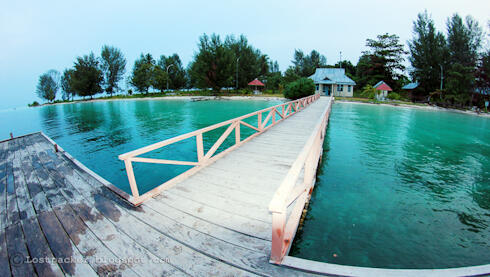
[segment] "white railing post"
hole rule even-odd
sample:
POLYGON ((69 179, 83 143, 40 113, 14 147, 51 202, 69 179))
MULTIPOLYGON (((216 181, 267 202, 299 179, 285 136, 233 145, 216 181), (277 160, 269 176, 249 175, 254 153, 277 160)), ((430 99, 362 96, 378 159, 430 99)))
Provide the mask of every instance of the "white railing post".
POLYGON ((127 159, 124 160, 124 161, 126 169, 129 182, 131 190, 133 197, 138 198, 139 196, 139 194, 135 178, 134 174, 131 160, 127 159))
POLYGON ((240 129, 240 122, 239 120, 235 128, 235 144, 239 144, 241 140, 240 129))
POLYGON ((258 113, 258 128, 261 132, 263 128, 262 127, 262 112, 258 113))
POLYGON ((202 133, 200 133, 196 135, 196 140, 197 154, 198 162, 201 162, 203 160, 204 154, 203 141, 203 137, 202 133))
POLYGON ((284 237, 286 222, 286 212, 285 211, 281 212, 272 212, 272 237, 271 254, 270 261, 279 265, 282 261, 283 255, 284 237))

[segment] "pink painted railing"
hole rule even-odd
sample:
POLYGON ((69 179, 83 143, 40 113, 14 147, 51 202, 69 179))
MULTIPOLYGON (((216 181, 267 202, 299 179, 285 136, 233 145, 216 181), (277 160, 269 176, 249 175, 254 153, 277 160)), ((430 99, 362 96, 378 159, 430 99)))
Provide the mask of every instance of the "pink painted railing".
POLYGON ((124 154, 119 155, 119 159, 124 161, 132 195, 129 201, 135 205, 139 205, 148 199, 166 189, 190 176, 241 145, 304 108, 319 98, 320 94, 317 94, 306 97, 274 106, 216 124, 185 134, 156 143, 124 154), (133 169, 132 162, 136 162, 164 164, 193 166, 192 168, 173 178, 140 196, 133 169), (158 159, 139 157, 137 156, 175 143, 195 136, 196 142, 197 161, 185 161, 158 159), (203 143, 203 134, 224 126, 229 126, 205 154, 203 143), (231 133, 235 129, 235 144, 218 154, 214 154, 231 133), (240 132, 240 128, 242 125, 256 131, 255 133, 241 141, 240 132), (257 127, 243 121, 243 120, 257 115, 257 127), (268 114, 263 121, 261 117, 266 114, 268 114), (275 118, 277 114, 280 118, 275 118), (270 125, 267 124, 271 121, 270 125))
POLYGON ((308 140, 279 187, 276 191, 272 200, 269 205, 269 210, 272 214, 272 241, 270 262, 280 264, 289 251, 292 242, 296 233, 303 209, 313 190, 317 167, 323 150, 323 145, 324 137, 329 116, 333 97, 331 97, 327 106, 315 128, 308 140), (291 211, 288 217, 288 208, 295 203, 291 211), (301 173, 303 173, 303 179, 300 180, 301 173))

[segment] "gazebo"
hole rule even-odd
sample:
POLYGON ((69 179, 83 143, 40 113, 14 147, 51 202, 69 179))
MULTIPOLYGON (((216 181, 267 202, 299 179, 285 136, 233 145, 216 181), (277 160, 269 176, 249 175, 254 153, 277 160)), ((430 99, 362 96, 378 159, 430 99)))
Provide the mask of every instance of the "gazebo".
POLYGON ((265 87, 265 86, 261 81, 256 78, 255 79, 247 84, 250 86, 254 86, 254 94, 261 94, 260 89, 259 91, 258 87, 265 87))
POLYGON ((385 100, 388 94, 388 92, 392 91, 391 87, 388 86, 384 81, 380 81, 373 87, 377 90, 376 97, 377 100, 385 100))

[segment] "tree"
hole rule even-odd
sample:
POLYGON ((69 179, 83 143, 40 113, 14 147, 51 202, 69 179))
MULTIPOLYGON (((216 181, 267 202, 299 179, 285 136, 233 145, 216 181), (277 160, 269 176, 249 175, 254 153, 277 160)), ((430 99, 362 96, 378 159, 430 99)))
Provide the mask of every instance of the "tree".
POLYGON ((481 57, 478 62, 477 64, 476 79, 476 86, 479 90, 481 92, 487 91, 488 93, 490 90, 490 50, 485 51, 487 52, 482 53, 481 57))
POLYGON ((383 61, 381 58, 369 53, 365 52, 361 56, 356 66, 356 74, 355 79, 357 86, 363 88, 368 85, 373 85, 382 80, 387 80, 385 67, 383 61))
POLYGON ((267 74, 266 79, 266 87, 267 89, 278 90, 280 89, 280 86, 282 82, 282 76, 281 72, 271 72, 267 74))
POLYGON ((72 69, 65 69, 61 78, 62 100, 63 99, 64 101, 69 100, 73 100, 73 95, 74 97, 75 93, 72 86, 72 77, 74 70, 72 69))
POLYGON ((451 64, 458 63, 468 67, 475 67, 478 56, 478 52, 481 46, 483 35, 482 30, 477 21, 476 21, 470 16, 466 16, 466 25, 457 13, 447 20, 447 28, 448 36, 447 41, 450 59, 451 64))
POLYGON ((84 55, 83 57, 78 57, 74 65, 74 70, 71 75, 71 89, 78 95, 84 97, 89 95, 92 99, 92 96, 103 91, 101 86, 103 79, 103 74, 100 69, 98 60, 92 52, 88 55, 84 55))
POLYGON ((166 89, 167 83, 169 80, 166 70, 159 65, 155 65, 153 69, 152 78, 151 85, 152 83, 153 88, 160 90, 160 92, 162 92, 166 89))
POLYGON ((313 94, 315 89, 315 87, 314 83, 311 79, 303 77, 299 79, 286 85, 286 87, 284 91, 284 96, 289 99, 293 100, 305 97, 313 94))
POLYGON ((409 59, 412 66, 411 76, 415 80, 419 82, 419 88, 418 90, 422 95, 427 96, 432 92, 440 88, 441 78, 441 70, 446 71, 447 69, 447 55, 446 40, 443 34, 435 29, 434 21, 429 16, 426 10, 424 13, 419 13, 416 21, 413 22, 413 36, 412 40, 408 42, 410 54, 409 59))
POLYGON ((103 45, 101 53, 101 67, 104 74, 104 81, 105 91, 111 95, 111 97, 114 90, 120 89, 118 83, 122 79, 125 72, 126 61, 121 51, 117 48, 111 46, 103 45))
POLYGON ((294 70, 296 74, 302 77, 308 77, 314 74, 316 68, 326 67, 326 58, 317 51, 313 49, 309 55, 305 55, 301 50, 295 49, 294 55, 293 66, 294 70))
POLYGON ((470 92, 474 92, 470 89, 474 86, 472 84, 474 81, 474 70, 470 67, 464 66, 459 63, 453 63, 450 68, 448 74, 446 89, 445 99, 450 102, 451 105, 456 105, 463 106, 467 104, 470 100, 470 92))
POLYGON ((234 53, 234 66, 233 83, 236 87, 238 77, 238 86, 240 88, 247 87, 248 83, 255 78, 264 79, 269 71, 269 61, 268 57, 260 52, 260 51, 249 44, 247 39, 243 34, 237 38, 233 36, 227 36, 225 40, 225 45, 234 53), (238 71, 238 76, 237 75, 237 69, 238 71))
POLYGON ((284 85, 295 81, 301 78, 301 76, 297 74, 294 68, 295 67, 290 67, 285 71, 283 79, 283 83, 284 85))
POLYGON ((354 79, 356 74, 356 68, 350 61, 346 60, 339 61, 341 62, 336 63, 334 67, 342 68, 345 69, 346 75, 350 78, 354 79))
POLYGON ((387 33, 382 35, 378 35, 376 40, 372 39, 366 39, 366 46, 371 49, 364 51, 360 58, 356 67, 356 81, 360 87, 364 87, 366 85, 373 85, 379 81, 383 80, 391 85, 394 90, 400 89, 403 78, 403 74, 405 67, 403 64, 404 59, 403 55, 407 53, 399 41, 399 37, 395 34, 391 35, 387 33))
POLYGON ((190 73, 192 81, 195 85, 201 88, 212 88, 215 92, 219 92, 222 87, 228 87, 232 85, 234 70, 234 53, 223 43, 218 35, 212 34, 210 37, 205 34, 200 37, 198 47, 199 49, 190 67, 190 73))
POLYGON ((482 29, 474 19, 470 16, 466 17, 466 21, 464 24, 462 19, 457 13, 447 20, 447 33, 448 31, 447 45, 449 53, 449 60, 452 66, 449 68, 445 98, 449 100, 452 104, 466 105, 470 99, 472 101, 475 85, 476 66, 479 56, 483 34, 482 29))
POLYGON ((36 92, 39 97, 48 101, 48 102, 52 102, 56 97, 57 92, 59 88, 59 74, 60 73, 55 70, 49 70, 49 71, 43 74, 39 77, 39 79, 36 92))
MULTIPOLYGON (((162 77, 168 78, 169 88, 174 89, 180 89, 186 86, 187 78, 186 73, 180 58, 177 53, 172 55, 168 57, 164 56, 166 55, 161 55, 159 60, 157 64, 159 67, 165 71, 165 77, 161 72, 157 72, 161 75, 159 76, 162 77), (169 69, 167 76, 167 68, 169 69)), ((166 88, 166 82, 165 84, 165 90, 166 88)))
POLYGON ((135 87, 139 92, 143 92, 148 93, 149 89, 154 82, 154 78, 153 80, 155 62, 151 54, 141 54, 139 59, 135 61, 132 74, 130 81, 131 85, 135 87))
POLYGON ((393 87, 394 90, 399 90, 401 86, 398 82, 405 71, 405 67, 403 64, 404 59, 403 55, 407 54, 403 45, 399 41, 398 35, 386 33, 382 35, 378 35, 376 40, 372 39, 366 39, 366 46, 371 49, 365 53, 371 56, 370 61, 372 62, 371 66, 378 67, 379 73, 382 73, 384 77, 383 80, 390 83, 393 87))

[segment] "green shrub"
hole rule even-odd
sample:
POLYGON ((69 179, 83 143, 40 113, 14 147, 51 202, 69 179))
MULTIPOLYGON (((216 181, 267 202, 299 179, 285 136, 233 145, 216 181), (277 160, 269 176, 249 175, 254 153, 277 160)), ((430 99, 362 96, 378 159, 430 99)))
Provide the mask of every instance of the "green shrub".
POLYGON ((28 104, 29 107, 34 107, 39 106, 39 103, 37 101, 33 101, 33 103, 32 104, 28 104))
POLYGON ((365 98, 374 99, 376 94, 376 90, 373 86, 369 85, 366 85, 363 89, 361 93, 361 96, 365 98))
POLYGON ((132 95, 133 94, 133 90, 131 89, 129 89, 128 92, 129 95, 132 95))
POLYGON ((395 92, 390 92, 392 93, 388 93, 387 98, 391 100, 399 100, 401 99, 400 94, 399 94, 395 92))
POLYGON ((307 78, 301 78, 297 80, 290 83, 286 85, 284 92, 284 96, 289 99, 293 100, 305 97, 313 94, 314 93, 315 87, 314 83, 311 79, 307 78))

